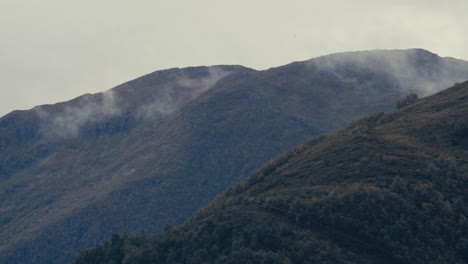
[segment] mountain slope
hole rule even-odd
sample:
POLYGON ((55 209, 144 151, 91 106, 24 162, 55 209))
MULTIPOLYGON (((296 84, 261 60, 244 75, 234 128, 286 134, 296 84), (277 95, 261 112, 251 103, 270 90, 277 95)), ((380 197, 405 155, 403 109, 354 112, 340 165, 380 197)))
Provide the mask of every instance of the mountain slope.
POLYGON ((118 263, 468 263, 468 257, 468 165, 468 81, 387 115, 379 113, 352 123, 348 128, 337 133, 317 138, 305 145, 300 145, 266 164, 238 186, 229 189, 182 226, 164 231, 155 236, 113 236, 112 240, 81 254, 75 263, 107 263, 110 259, 118 263))
POLYGON ((5 263, 63 263, 70 259, 78 250, 95 244, 116 232, 144 230, 153 232, 169 224, 180 224, 218 194, 241 180, 264 162, 312 136, 338 130, 354 118, 373 112, 393 110, 395 100, 412 91, 423 95, 468 78, 468 63, 439 56, 423 50, 401 51, 374 51, 338 54, 295 63, 264 71, 257 71, 239 66, 196 67, 155 72, 100 94, 86 95, 65 103, 37 107, 29 111, 16 111, 0 119, 0 249, 5 263), (414 81, 431 77, 430 86, 414 81), (411 79, 400 72, 412 73, 411 79))

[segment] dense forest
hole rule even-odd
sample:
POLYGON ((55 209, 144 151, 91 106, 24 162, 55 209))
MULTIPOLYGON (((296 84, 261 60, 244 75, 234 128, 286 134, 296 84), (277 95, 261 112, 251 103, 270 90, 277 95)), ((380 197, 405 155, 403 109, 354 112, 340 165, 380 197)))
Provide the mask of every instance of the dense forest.
POLYGON ((114 235, 110 240, 83 252, 75 260, 75 264, 96 263, 468 263, 468 130, 468 83, 463 83, 424 99, 409 98, 411 102, 401 106, 398 111, 388 114, 378 113, 354 122, 338 133, 316 138, 304 145, 300 145, 264 165, 241 184, 229 189, 180 227, 168 227, 156 235, 138 234, 114 235))

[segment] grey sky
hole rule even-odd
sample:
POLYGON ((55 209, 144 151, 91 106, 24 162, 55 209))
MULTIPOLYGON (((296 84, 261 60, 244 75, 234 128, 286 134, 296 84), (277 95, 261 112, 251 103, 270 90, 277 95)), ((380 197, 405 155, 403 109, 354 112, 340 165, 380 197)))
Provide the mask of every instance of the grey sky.
POLYGON ((139 0, 130 1, 110 0, 22 0, 0 0, 0 116, 15 109, 27 109, 36 105, 66 100, 88 92, 103 91, 123 82, 153 71, 173 67, 222 64, 240 64, 258 69, 263 69, 334 52, 371 49, 424 48, 444 56, 468 59, 468 17, 465 13, 468 8, 468 1, 435 1, 431 0, 391 1, 371 0, 367 1, 245 0, 230 1, 218 0, 177 1, 139 0))

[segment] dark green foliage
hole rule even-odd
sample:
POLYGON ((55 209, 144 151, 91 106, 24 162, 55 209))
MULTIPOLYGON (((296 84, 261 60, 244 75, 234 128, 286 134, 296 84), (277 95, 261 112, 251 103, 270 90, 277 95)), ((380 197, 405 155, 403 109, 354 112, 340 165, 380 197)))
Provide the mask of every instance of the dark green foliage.
POLYGON ((124 250, 124 245, 127 235, 122 238, 118 235, 114 234, 109 242, 105 242, 103 245, 99 245, 93 250, 86 251, 74 262, 78 264, 92 263, 99 264, 97 263, 115 264, 122 263, 123 258, 125 253, 124 250))
POLYGON ((468 145, 468 117, 462 117, 458 120, 457 120, 453 126, 453 141, 454 145, 458 145, 463 147, 467 147, 468 145))
MULTIPOLYGON (((207 223, 200 226, 193 232, 183 234, 175 231, 160 233, 159 237, 148 238, 144 243, 140 243, 141 237, 135 236, 127 237, 125 241, 126 256, 122 263, 221 263, 302 263, 306 261, 313 263, 334 260, 338 261, 351 260, 357 261, 359 259, 354 254, 343 251, 334 245, 326 242, 308 240, 308 233, 299 231, 286 225, 274 226, 270 224, 265 225, 247 222, 233 228, 228 222, 221 224, 214 229, 207 223), (300 240, 296 240, 297 236, 305 237, 300 240)), ((110 259, 115 257, 112 253, 112 249, 108 242, 103 245, 85 252, 76 260, 75 264, 90 263, 107 263, 102 261, 103 255, 110 259)))

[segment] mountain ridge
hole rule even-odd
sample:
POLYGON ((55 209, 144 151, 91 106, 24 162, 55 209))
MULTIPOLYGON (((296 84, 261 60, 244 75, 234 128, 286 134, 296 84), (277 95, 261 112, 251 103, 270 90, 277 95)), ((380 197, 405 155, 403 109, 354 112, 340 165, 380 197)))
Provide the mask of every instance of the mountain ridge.
MULTIPOLYGON (((315 135, 331 132, 343 127, 352 119, 369 113, 393 109, 395 100, 412 91, 412 87, 404 87, 391 72, 375 71, 361 65, 328 65, 324 68, 304 63, 293 63, 280 68, 260 71, 234 66, 182 68, 153 73, 124 84, 114 91, 80 98, 72 102, 42 107, 42 117, 36 110, 19 112, 0 118, 0 210, 5 213, 0 216, 0 233, 5 239, 0 245, 0 250, 10 263, 29 261, 40 263, 59 263, 70 260, 78 249, 95 244, 114 233, 126 229, 130 231, 145 229, 149 232, 159 230, 167 224, 179 224, 222 191, 243 179, 264 162, 315 135)), ((443 64, 420 69, 423 74, 415 75, 419 80, 429 74, 439 74, 442 81, 458 82, 464 70, 468 79, 468 63, 453 73, 449 72, 450 66, 443 64)), ((405 64, 414 73, 418 63, 405 64)))
POLYGON ((468 211, 464 205, 468 199, 468 169, 467 165, 468 133, 468 81, 388 114, 376 113, 352 123, 346 128, 336 133, 316 138, 303 145, 298 146, 265 164, 243 182, 219 195, 209 206, 202 209, 182 226, 163 231, 154 236, 142 235, 114 235, 112 240, 82 253, 76 260, 76 264, 103 263, 113 258, 118 263, 147 263, 151 262, 180 263, 378 263, 463 263, 467 261, 468 211))

